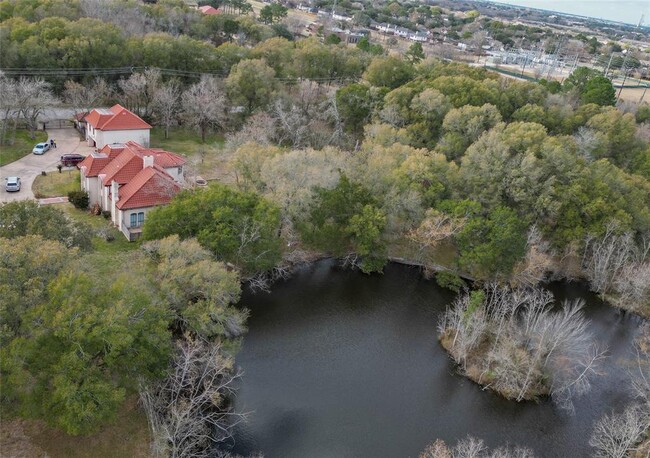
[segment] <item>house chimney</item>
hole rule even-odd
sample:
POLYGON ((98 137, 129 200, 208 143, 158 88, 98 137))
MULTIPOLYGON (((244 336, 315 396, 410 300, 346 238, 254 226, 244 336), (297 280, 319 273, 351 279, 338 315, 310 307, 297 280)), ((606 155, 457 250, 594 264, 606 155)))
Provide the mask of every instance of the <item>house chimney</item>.
POLYGON ((152 155, 145 155, 143 158, 143 169, 147 168, 148 167, 153 167, 154 163, 154 156, 152 155))
POLYGON ((114 179, 111 184, 111 195, 113 203, 116 203, 119 199, 119 184, 114 179))

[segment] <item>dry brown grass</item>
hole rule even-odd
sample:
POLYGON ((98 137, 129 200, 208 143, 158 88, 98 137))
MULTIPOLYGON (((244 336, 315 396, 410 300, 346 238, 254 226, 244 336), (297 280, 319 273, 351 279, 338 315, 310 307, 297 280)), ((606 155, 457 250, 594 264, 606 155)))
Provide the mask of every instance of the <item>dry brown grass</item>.
POLYGON ((0 430, 0 457, 16 457, 87 458, 148 457, 150 436, 146 417, 138 406, 137 399, 135 397, 126 402, 113 424, 107 425, 95 434, 88 436, 70 436, 55 428, 46 425, 43 421, 16 419, 7 422, 3 421, 0 430))

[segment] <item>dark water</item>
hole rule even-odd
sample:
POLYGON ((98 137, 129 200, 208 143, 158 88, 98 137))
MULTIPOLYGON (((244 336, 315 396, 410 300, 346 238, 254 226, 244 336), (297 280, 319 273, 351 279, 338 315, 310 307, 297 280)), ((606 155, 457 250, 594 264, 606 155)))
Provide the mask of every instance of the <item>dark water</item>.
POLYGON ((620 314, 604 305, 579 285, 557 284, 551 287, 557 298, 582 297, 590 303, 587 312, 593 323, 592 329, 600 342, 609 348, 610 357, 605 364, 603 376, 595 381, 591 394, 575 402, 576 413, 572 416, 560 411, 551 403, 518 403, 501 399, 457 374, 455 366, 436 340, 437 317, 453 299, 452 294, 421 278, 417 269, 396 265, 388 266, 384 275, 367 276, 357 272, 340 270, 330 261, 323 261, 302 270, 289 281, 275 286, 272 294, 244 295, 241 304, 251 309, 250 328, 236 362, 245 371, 235 405, 238 411, 250 412, 248 422, 237 431, 235 451, 242 454, 260 451, 267 457, 417 457, 427 444, 438 438, 453 443, 469 434, 481 438, 491 447, 509 443, 529 446, 539 457, 580 457, 589 455, 588 440, 594 421, 604 413, 621 409, 629 400, 626 371, 632 356, 631 343, 642 321, 638 317, 620 314))

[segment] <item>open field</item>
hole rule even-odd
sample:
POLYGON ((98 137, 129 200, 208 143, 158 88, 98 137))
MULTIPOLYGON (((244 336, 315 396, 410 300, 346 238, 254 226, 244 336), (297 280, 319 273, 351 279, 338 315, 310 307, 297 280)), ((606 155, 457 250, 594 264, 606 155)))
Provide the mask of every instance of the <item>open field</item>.
MULTIPOLYGON (((31 139, 28 131, 21 129, 16 132, 15 140, 12 145, 4 145, 0 146, 0 167, 15 161, 31 153, 34 145, 41 142, 45 142, 48 138, 46 132, 40 131, 35 131, 35 139, 31 139)), ((8 136, 11 137, 10 133, 8 136)))

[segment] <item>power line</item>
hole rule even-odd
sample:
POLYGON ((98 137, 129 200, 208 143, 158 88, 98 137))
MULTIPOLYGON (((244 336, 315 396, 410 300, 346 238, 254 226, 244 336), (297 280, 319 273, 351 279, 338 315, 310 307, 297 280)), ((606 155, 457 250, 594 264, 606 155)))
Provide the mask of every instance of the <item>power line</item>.
MULTIPOLYGON (((110 76, 131 74, 145 71, 152 67, 118 67, 114 68, 79 68, 57 69, 29 68, 10 68, 0 69, 4 75, 14 77, 58 77, 81 76, 110 76)), ((157 68, 164 76, 177 76, 194 77, 211 76, 220 79, 224 79, 228 76, 223 72, 204 72, 175 69, 167 69, 157 68)), ((358 77, 342 76, 333 76, 329 77, 308 78, 298 77, 274 77, 274 80, 287 83, 293 83, 302 80, 307 80, 317 82, 334 82, 357 81, 358 77)))

